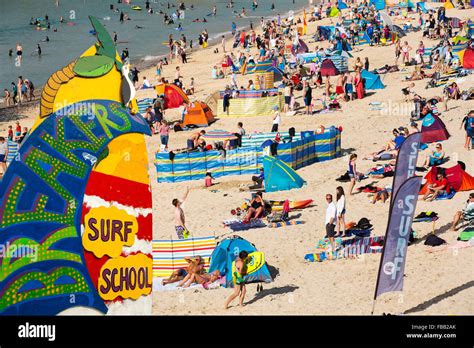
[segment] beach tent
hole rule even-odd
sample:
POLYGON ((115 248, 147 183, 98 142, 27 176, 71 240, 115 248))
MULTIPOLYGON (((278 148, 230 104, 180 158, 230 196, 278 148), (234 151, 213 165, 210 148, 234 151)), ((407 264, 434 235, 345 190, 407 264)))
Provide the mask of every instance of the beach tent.
POLYGON ((192 125, 200 127, 208 127, 211 123, 215 121, 214 115, 208 105, 203 102, 194 102, 188 110, 187 114, 185 114, 182 120, 182 126, 187 126, 192 125))
POLYGON ((427 190, 429 184, 433 184, 437 179, 436 177, 439 170, 443 170, 450 186, 455 192, 466 191, 474 190, 474 177, 473 177, 464 171, 460 164, 458 164, 450 168, 432 167, 430 171, 425 175, 426 182, 423 186, 419 194, 426 194, 427 190))
POLYGON ((370 4, 375 6, 376 10, 383 10, 386 6, 385 0, 370 0, 370 4))
POLYGON ((334 27, 326 26, 318 26, 318 35, 320 39, 326 40, 330 39, 331 36, 334 29, 334 27), (333 30, 330 29, 332 28, 333 30))
POLYGON ((329 14, 329 17, 336 17, 338 16, 340 12, 338 8, 336 7, 332 7, 329 14))
POLYGON ((401 27, 397 25, 393 25, 392 28, 393 31, 397 33, 399 37, 403 37, 406 36, 406 33, 401 27))
POLYGON ((335 76, 339 74, 339 72, 336 67, 334 63, 331 59, 328 58, 322 61, 320 71, 322 76, 335 76))
POLYGON ((159 84, 155 86, 155 89, 158 97, 163 96, 164 102, 164 109, 171 109, 180 107, 185 102, 189 104, 190 102, 188 97, 181 88, 174 84, 164 83, 166 84, 159 84))
POLYGON ((306 182, 289 166, 284 162, 276 158, 269 156, 265 156, 263 159, 264 176, 265 188, 265 192, 272 192, 276 191, 289 190, 297 188, 301 188, 306 182))
POLYGON ((298 48, 297 46, 296 51, 293 47, 292 49, 292 53, 295 54, 301 53, 305 53, 309 52, 309 49, 306 43, 301 39, 299 39, 298 48))
POLYGON ((470 40, 467 37, 459 35, 458 35, 453 38, 453 43, 456 45, 465 43, 470 40))
POLYGON ((474 49, 469 47, 465 49, 462 60, 463 60, 462 65, 463 63, 463 68, 468 69, 474 69, 474 49))
POLYGON ((361 76, 364 80, 364 88, 367 90, 383 89, 385 86, 382 82, 379 75, 377 74, 372 73, 366 70, 362 70, 361 72, 361 76))
POLYGON ((347 54, 344 50, 343 53, 339 55, 338 54, 334 54, 328 57, 334 64, 336 68, 339 73, 343 73, 348 71, 348 59, 346 55, 347 54))
POLYGON ((406 1, 404 0, 403 2, 399 4, 399 5, 403 4, 404 5, 400 7, 405 7, 409 9, 415 8, 415 5, 410 1, 412 0, 406 0, 406 1))
POLYGON ((359 34, 359 39, 358 44, 361 45, 366 44, 370 44, 371 40, 369 36, 365 30, 364 32, 359 34))
POLYGON ((446 0, 446 1, 443 6, 446 9, 450 9, 455 8, 455 7, 451 0, 446 0))
POLYGON ((215 248, 211 256, 209 273, 219 270, 221 274, 226 276, 226 287, 233 287, 233 279, 232 265, 241 251, 246 251, 251 256, 258 256, 249 261, 255 261, 253 265, 247 267, 247 274, 243 279, 248 283, 255 283, 264 282, 269 283, 273 281, 265 261, 263 253, 259 253, 256 248, 255 245, 240 237, 235 235, 222 240, 215 248))
POLYGON ((443 121, 437 116, 430 113, 426 115, 423 119, 421 133, 422 131, 422 143, 430 143, 442 141, 447 140, 450 136, 443 121))
POLYGON ((348 6, 344 1, 340 0, 338 2, 338 6, 339 10, 346 9, 348 8, 348 6))

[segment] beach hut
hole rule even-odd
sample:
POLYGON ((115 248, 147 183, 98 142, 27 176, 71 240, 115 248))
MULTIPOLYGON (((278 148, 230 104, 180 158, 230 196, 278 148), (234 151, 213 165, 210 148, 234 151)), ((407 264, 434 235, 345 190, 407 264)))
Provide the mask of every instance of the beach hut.
POLYGON ((246 283, 259 283, 263 282, 268 283, 272 282, 272 278, 265 260, 263 253, 257 251, 255 245, 240 237, 235 235, 224 239, 216 246, 211 256, 209 274, 217 270, 226 278, 225 287, 233 287, 233 268, 235 268, 235 260, 241 251, 245 251, 249 254, 249 258, 247 266, 247 274, 243 277, 246 283))
POLYGON ((327 58, 321 63, 321 66, 320 71, 322 76, 335 76, 339 74, 339 72, 334 63, 331 59, 327 58))
POLYGON ((184 116, 182 120, 182 126, 186 127, 191 125, 199 127, 208 127, 211 123, 215 121, 214 115, 212 111, 206 103, 202 102, 193 102, 187 112, 184 116))
POLYGON ((382 82, 379 75, 377 74, 372 73, 366 70, 362 70, 361 72, 361 76, 364 80, 364 88, 367 90, 372 90, 381 89, 385 88, 385 86, 382 82))
POLYGON ((174 84, 164 83, 166 84, 159 84, 155 86, 155 89, 158 97, 164 98, 164 109, 171 109, 180 107, 185 102, 189 104, 190 102, 188 97, 181 88, 174 84))
POLYGON ((430 113, 423 118, 421 131, 422 135, 422 143, 430 143, 442 141, 447 140, 450 136, 443 121, 437 116, 430 113))
POLYGON ((295 189, 300 188, 307 183, 291 168, 291 167, 284 162, 274 157, 268 156, 263 157, 263 166, 265 175, 264 182, 265 188, 265 192, 271 192, 295 189))

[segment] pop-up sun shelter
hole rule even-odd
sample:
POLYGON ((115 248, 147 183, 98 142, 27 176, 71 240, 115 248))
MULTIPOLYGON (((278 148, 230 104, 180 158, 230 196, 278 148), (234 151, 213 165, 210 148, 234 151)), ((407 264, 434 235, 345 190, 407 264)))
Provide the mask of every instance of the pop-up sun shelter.
POLYGON ((421 129, 422 137, 422 142, 426 143, 430 143, 442 141, 447 140, 450 136, 447 130, 445 125, 439 117, 430 113, 426 115, 423 119, 422 124, 422 131, 421 129))
POLYGON ((154 86, 158 97, 165 95, 164 96, 164 109, 171 109, 180 107, 185 102, 189 104, 190 102, 188 97, 181 88, 176 85, 172 84, 161 84, 154 86))
POLYGON ((247 265, 247 275, 243 277, 246 283, 256 283, 263 282, 270 283, 272 279, 264 258, 264 254, 257 251, 255 245, 238 236, 233 236, 223 240, 217 245, 212 254, 210 264, 209 273, 219 270, 221 274, 226 276, 226 287, 233 287, 233 266, 235 260, 241 251, 245 251, 249 254, 250 259, 247 265))
POLYGON ((443 170, 450 186, 455 192, 466 191, 474 190, 474 177, 473 177, 464 171, 460 164, 458 164, 450 168, 432 167, 430 171, 425 175, 426 182, 421 189, 420 194, 424 194, 427 192, 427 188, 429 184, 433 184, 437 179, 436 177, 439 170, 443 170))
POLYGON ((464 52, 462 60, 463 68, 468 69, 474 69, 474 49, 469 47, 465 49, 464 52))
POLYGON ((334 63, 331 59, 325 59, 321 64, 321 66, 320 71, 322 76, 335 76, 339 74, 339 72, 336 67, 334 63))
POLYGON ((263 159, 264 176, 265 192, 272 192, 276 191, 289 190, 297 188, 301 188, 306 182, 289 166, 284 162, 274 157, 269 156, 265 156, 263 159))
POLYGON ((379 75, 377 74, 372 73, 366 70, 362 70, 361 75, 361 76, 364 80, 364 86, 366 90, 370 90, 381 89, 385 88, 385 86, 382 82, 379 75))
POLYGON ((208 127, 211 123, 215 121, 214 115, 208 105, 202 102, 194 102, 188 110, 187 114, 184 115, 182 122, 182 126, 188 126, 193 125, 199 127, 208 127))

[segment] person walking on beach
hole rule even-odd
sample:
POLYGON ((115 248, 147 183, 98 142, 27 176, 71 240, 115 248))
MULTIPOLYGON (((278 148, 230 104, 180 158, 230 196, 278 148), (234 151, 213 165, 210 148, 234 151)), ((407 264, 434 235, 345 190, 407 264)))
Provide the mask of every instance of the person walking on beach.
POLYGON ((185 193, 182 199, 180 200, 176 198, 172 199, 172 204, 175 208, 174 218, 175 220, 175 229, 179 240, 180 239, 187 239, 190 234, 185 224, 185 215, 183 209, 185 203, 189 193, 189 188, 187 188, 185 193))
POLYGON ((305 82, 304 92, 304 96, 305 112, 306 115, 312 115, 313 112, 312 107, 312 89, 309 83, 307 82, 305 82))
POLYGON ((351 182, 349 190, 349 194, 353 196, 353 192, 352 192, 356 182, 356 180, 359 181, 360 173, 357 172, 356 166, 357 154, 351 154, 349 160, 349 165, 348 172, 351 182))
POLYGON ((13 82, 11 83, 12 87, 12 96, 13 104, 16 105, 18 101, 17 99, 18 97, 18 89, 15 83, 13 82))
POLYGON ((226 42, 225 37, 226 36, 222 35, 221 41, 221 45, 224 55, 226 52, 226 42))
POLYGON ((346 211, 345 204, 345 197, 343 188, 339 185, 336 189, 336 203, 337 221, 336 230, 337 232, 336 237, 345 237, 345 215, 346 211), (341 232, 341 228, 342 230, 342 235, 341 232))
POLYGON ((333 201, 333 197, 332 194, 326 194, 326 201, 328 205, 326 211, 325 224, 326 234, 326 238, 328 238, 331 245, 331 250, 335 252, 335 247, 334 238, 336 234, 335 233, 335 229, 337 218, 337 210, 336 206, 333 201))
POLYGON ((273 107, 274 113, 271 132, 274 133, 274 132, 278 132, 279 126, 281 122, 281 117, 279 109, 280 108, 276 105, 273 107))
POLYGON ((12 100, 12 98, 10 92, 6 87, 4 90, 5 97, 4 95, 4 102, 6 107, 7 107, 11 106, 12 100))
POLYGON ((167 122, 163 119, 162 119, 158 128, 158 131, 160 136, 161 146, 165 149, 168 147, 169 137, 170 128, 167 122))
POLYGON ((157 80, 159 81, 161 79, 163 67, 163 61, 161 60, 157 63, 156 70, 157 80))
POLYGON ((239 296, 239 305, 243 307, 244 306, 243 302, 245 298, 246 292, 246 287, 244 277, 247 272, 246 262, 248 257, 248 252, 244 251, 241 251, 238 256, 235 260, 235 268, 236 270, 233 275, 234 291, 230 296, 225 302, 225 309, 228 309, 231 302, 239 296))

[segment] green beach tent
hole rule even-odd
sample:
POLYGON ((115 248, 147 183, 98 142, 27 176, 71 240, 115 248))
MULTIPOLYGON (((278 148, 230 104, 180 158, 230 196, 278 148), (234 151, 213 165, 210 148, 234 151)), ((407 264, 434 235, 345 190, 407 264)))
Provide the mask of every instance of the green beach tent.
POLYGON ((301 188, 306 182, 289 166, 284 162, 274 157, 269 156, 265 156, 263 159, 264 176, 265 192, 272 192, 276 191, 289 190, 297 188, 301 188))

